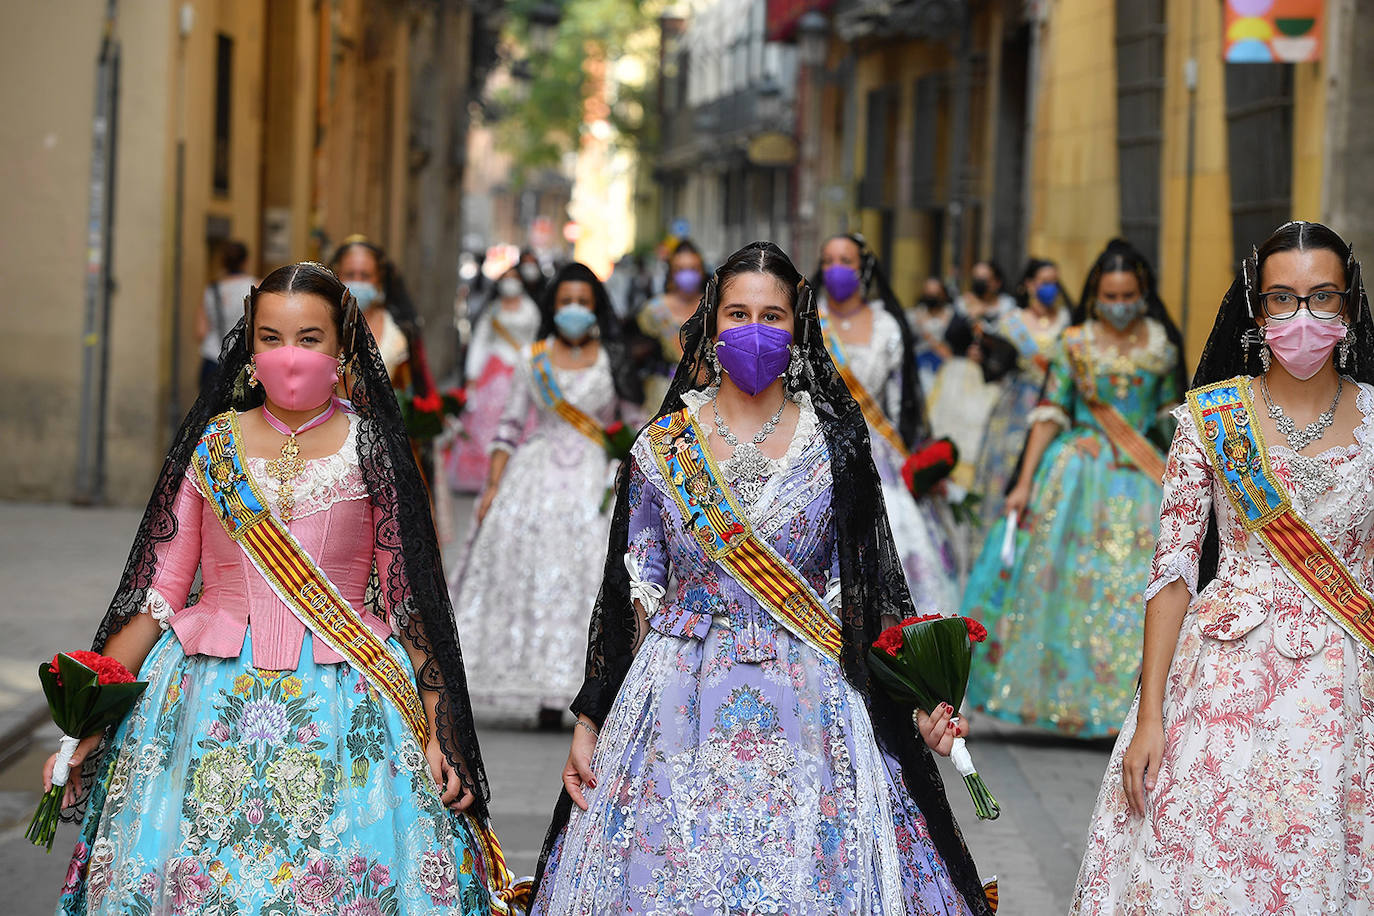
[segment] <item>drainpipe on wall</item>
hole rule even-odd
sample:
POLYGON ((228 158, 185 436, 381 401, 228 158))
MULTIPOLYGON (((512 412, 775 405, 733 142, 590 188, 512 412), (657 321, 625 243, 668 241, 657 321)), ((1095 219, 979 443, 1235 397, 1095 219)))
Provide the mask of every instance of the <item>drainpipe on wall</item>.
POLYGON ((956 67, 954 97, 954 125, 950 153, 950 169, 952 184, 948 210, 950 218, 951 269, 953 278, 960 286, 965 263, 964 253, 965 163, 967 156, 971 95, 972 37, 973 17, 968 5, 960 7, 959 37, 956 52, 956 67))
POLYGON ((182 420, 180 388, 182 342, 181 337, 183 299, 182 294, 184 254, 185 166, 186 130, 185 106, 186 102, 186 43, 192 31, 194 20, 194 8, 190 2, 181 4, 179 15, 178 76, 177 87, 177 139, 175 153, 174 204, 173 212, 171 314, 167 416, 169 439, 174 438, 182 420))
POLYGON ((1027 67, 1026 104, 1026 115, 1024 129, 1021 197, 1022 241, 1027 256, 1031 250, 1031 232, 1034 216, 1033 209, 1034 199, 1033 188, 1035 161, 1035 136, 1043 60, 1044 33, 1047 19, 1047 3, 1043 0, 1029 0, 1027 10, 1030 32, 1027 67))
POLYGON ((76 472, 72 502, 79 505, 95 505, 104 501, 106 411, 108 384, 110 301, 113 284, 110 271, 113 248, 115 157, 117 136, 120 46, 115 34, 117 19, 117 0, 107 0, 103 32, 97 63, 87 233, 87 246, 76 472))

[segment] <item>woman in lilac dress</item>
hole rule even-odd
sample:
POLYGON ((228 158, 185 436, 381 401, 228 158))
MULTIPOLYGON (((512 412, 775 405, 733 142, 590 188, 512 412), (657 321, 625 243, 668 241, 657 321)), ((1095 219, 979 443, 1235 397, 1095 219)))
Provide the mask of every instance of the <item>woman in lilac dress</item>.
POLYGON ((957 914, 990 912, 975 869, 950 812, 929 747, 946 754, 956 734, 948 707, 919 715, 919 729, 869 681, 863 657, 883 625, 913 613, 903 571, 886 522, 864 418, 826 355, 811 289, 776 245, 754 242, 731 257, 710 280, 700 309, 684 326, 685 355, 659 416, 641 434, 622 472, 603 586, 593 616, 586 680, 572 708, 579 715, 556 816, 543 854, 533 915, 622 913, 957 914))

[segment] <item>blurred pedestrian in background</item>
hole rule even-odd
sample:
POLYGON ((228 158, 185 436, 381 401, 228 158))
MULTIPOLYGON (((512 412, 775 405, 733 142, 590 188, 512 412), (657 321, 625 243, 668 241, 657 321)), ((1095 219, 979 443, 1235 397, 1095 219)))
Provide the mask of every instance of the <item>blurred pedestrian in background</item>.
POLYGON ((999 319, 1015 310, 1015 300, 1004 291, 1004 274, 997 264, 985 259, 975 263, 971 269, 970 289, 957 300, 955 317, 949 322, 945 339, 951 353, 941 366, 930 394, 930 421, 934 436, 951 438, 959 450, 960 462, 953 476, 956 483, 966 488, 972 488, 976 462, 989 415, 1001 392, 994 382, 1009 370, 1015 358, 1006 342, 994 337, 999 319))
POLYGON ((1287 223, 1245 259, 1220 307, 1173 440, 1159 516, 1160 536, 1143 593, 1146 602, 1141 691, 1127 717, 1102 785, 1072 912, 1367 913, 1374 911, 1374 808, 1368 788, 1374 778, 1374 722, 1370 715, 1374 644, 1360 615, 1374 604, 1374 329, 1360 269, 1347 244, 1323 224, 1287 223))
POLYGON ((921 288, 921 296, 917 302, 908 312, 908 321, 915 335, 915 348, 919 377, 923 391, 929 391, 935 382, 936 374, 944 361, 951 353, 945 338, 950 324, 955 315, 952 299, 948 290, 939 277, 927 277, 921 288))
POLYGON ((660 404, 682 356, 680 334, 683 323, 695 312, 700 299, 706 274, 704 261, 697 247, 687 238, 677 243, 668 261, 667 288, 661 295, 651 298, 635 316, 627 338, 629 349, 645 389, 645 407, 652 412, 660 404))
POLYGON ((541 300, 545 291, 548 279, 543 266, 535 252, 529 249, 522 249, 519 255, 517 267, 520 278, 530 299, 537 302, 541 300))
POLYGON ((942 497, 932 494, 916 502, 902 479, 902 465, 912 450, 928 437, 924 402, 915 369, 914 335, 879 262, 861 235, 832 236, 823 246, 817 273, 823 292, 819 294, 819 319, 828 351, 868 421, 873 458, 879 473, 889 522, 916 608, 952 613, 960 604, 958 568, 951 540, 949 513, 942 497))
POLYGON ((479 706, 495 715, 537 718, 543 727, 557 727, 582 681, 588 621, 599 583, 610 517, 603 507, 609 485, 606 429, 620 419, 630 426, 637 417, 642 394, 617 338, 617 326, 606 291, 592 270, 574 262, 556 272, 540 305, 541 321, 536 343, 524 349, 493 444, 489 476, 476 510, 477 528, 450 585, 471 668, 469 683, 479 706), (533 431, 522 441, 531 405, 538 411, 533 431))
POLYGON ((197 315, 196 333, 201 339, 200 349, 201 361, 200 386, 202 391, 208 390, 218 370, 222 345, 225 337, 243 315, 245 301, 256 280, 244 270, 250 253, 241 241, 227 241, 219 252, 224 274, 206 287, 201 311, 197 315))
POLYGON ((1073 305, 1060 281, 1057 265, 1050 261, 1032 258, 1026 265, 1016 289, 1017 309, 1001 314, 995 324, 995 335, 1015 346, 1016 363, 998 382, 1001 393, 990 413, 975 466, 973 490, 981 495, 979 513, 986 531, 1003 515, 1003 498, 1012 481, 1029 426, 1029 415, 1039 399, 1057 337, 1070 322, 1073 305))
POLYGON ((466 353, 467 402, 462 417, 462 436, 455 441, 445 460, 450 484, 461 492, 479 492, 486 481, 489 467, 489 451, 508 400, 517 366, 522 360, 521 351, 534 341, 540 324, 540 308, 529 295, 516 265, 511 265, 499 277, 490 295, 474 319, 472 338, 466 353))
POLYGON ((989 531, 971 573, 963 613, 983 621, 990 634, 986 649, 971 673, 967 702, 997 719, 1082 737, 1115 735, 1135 693, 1140 626, 1139 597, 1145 585, 1157 531, 1163 456, 1155 441, 1168 441, 1158 429, 1173 426, 1168 411, 1178 402, 1185 385, 1180 356, 1181 337, 1158 295, 1153 269, 1126 241, 1113 240, 1096 260, 1085 283, 1073 326, 1064 331, 1054 352, 1044 393, 1033 412, 1016 485, 1004 503, 1012 518, 999 520, 989 531), (1004 558, 1005 529, 1019 518, 1013 559, 1004 558))

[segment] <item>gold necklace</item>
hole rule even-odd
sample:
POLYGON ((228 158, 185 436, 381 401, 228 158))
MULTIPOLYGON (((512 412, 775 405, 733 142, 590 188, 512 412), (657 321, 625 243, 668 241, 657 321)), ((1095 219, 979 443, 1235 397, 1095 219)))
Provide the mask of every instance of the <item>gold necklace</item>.
POLYGON ((266 461, 266 472, 278 481, 278 508, 282 523, 288 523, 292 519, 296 501, 294 492, 295 482, 305 470, 305 460, 301 458, 297 435, 321 425, 331 418, 337 408, 332 398, 324 411, 295 430, 277 418, 264 406, 263 411, 264 418, 273 429, 288 437, 281 448, 280 457, 266 461))

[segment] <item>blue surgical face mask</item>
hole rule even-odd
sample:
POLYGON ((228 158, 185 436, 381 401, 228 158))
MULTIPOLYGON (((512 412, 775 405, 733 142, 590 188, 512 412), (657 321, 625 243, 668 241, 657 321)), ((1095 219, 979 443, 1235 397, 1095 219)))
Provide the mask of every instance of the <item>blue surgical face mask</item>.
POLYGON ((1035 289, 1035 294, 1040 303, 1047 307, 1053 306, 1059 297, 1059 287, 1057 283, 1046 283, 1038 285, 1035 289))
POLYGON ((581 305, 573 304, 561 308, 554 314, 554 322, 560 334, 567 340, 574 342, 579 341, 586 337, 596 323, 596 316, 591 310, 581 305))
POLYGON ((365 281, 350 281, 346 285, 356 301, 359 310, 365 311, 382 298, 380 292, 373 283, 365 281))

